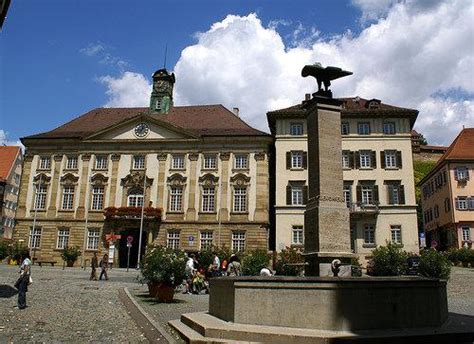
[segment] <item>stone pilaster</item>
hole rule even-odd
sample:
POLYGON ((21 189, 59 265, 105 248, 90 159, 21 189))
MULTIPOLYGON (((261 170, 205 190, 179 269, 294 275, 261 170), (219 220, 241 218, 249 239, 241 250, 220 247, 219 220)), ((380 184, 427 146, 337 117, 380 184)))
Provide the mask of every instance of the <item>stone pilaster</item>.
POLYGON ((221 177, 220 184, 221 190, 219 190, 221 199, 219 205, 220 207, 219 212, 220 222, 229 221, 229 209, 227 208, 228 196, 229 171, 229 166, 230 154, 229 152, 223 152, 218 155, 221 161, 221 177))
POLYGON ((189 192, 188 207, 186 213, 186 221, 195 221, 196 219, 195 197, 196 187, 196 167, 199 154, 195 153, 189 153, 188 156, 190 163, 190 175, 188 187, 189 188, 189 192))
POLYGON ((108 206, 110 207, 119 206, 121 205, 116 205, 115 203, 117 188, 118 171, 120 158, 120 154, 112 154, 111 156, 112 170, 112 174, 110 180, 111 185, 110 186, 109 204, 108 206))
POLYGON ((89 154, 81 154, 82 163, 82 170, 80 178, 80 185, 78 185, 79 199, 78 207, 76 213, 76 219, 83 219, 85 216, 85 209, 87 205, 87 201, 86 200, 89 195, 90 191, 90 187, 88 187, 88 183, 90 186, 89 177, 89 166, 91 155, 89 154))
POLYGON ((63 155, 55 155, 53 161, 54 159, 54 166, 52 171, 51 180, 51 196, 49 206, 47 210, 47 214, 46 217, 51 218, 56 216, 56 212, 57 210, 56 205, 58 194, 58 189, 60 177, 61 163, 62 165, 63 155))
POLYGON ((164 210, 164 206, 165 202, 164 198, 165 182, 166 166, 167 154, 165 153, 161 153, 156 156, 159 162, 157 181, 157 202, 156 207, 160 207, 164 210))
MULTIPOLYGON (((18 206, 16 214, 16 218, 19 219, 26 217, 26 202, 28 195, 28 190, 30 187, 30 176, 32 172, 32 167, 33 155, 28 154, 24 156, 22 177, 21 178, 20 191, 18 199, 18 206)), ((34 191, 31 196, 32 202, 34 202, 34 191)))
POLYGON ((254 221, 259 222, 268 222, 269 220, 268 206, 269 194, 269 177, 268 160, 266 155, 263 151, 258 153, 255 153, 254 157, 256 161, 256 207, 254 217, 254 221))

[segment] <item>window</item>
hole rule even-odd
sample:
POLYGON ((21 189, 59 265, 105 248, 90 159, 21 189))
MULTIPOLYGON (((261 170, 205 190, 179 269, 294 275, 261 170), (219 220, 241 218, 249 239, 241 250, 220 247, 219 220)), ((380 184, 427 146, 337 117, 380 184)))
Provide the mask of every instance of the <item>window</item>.
POLYGON ((303 135, 303 124, 301 123, 291 123, 290 126, 290 135, 303 135))
POLYGON ((343 194, 344 200, 346 204, 346 205, 349 209, 351 206, 352 200, 352 196, 351 192, 352 186, 349 184, 344 184, 343 190, 343 194))
POLYGON ((373 187, 370 185, 362 185, 361 190, 362 200, 362 204, 366 205, 370 205, 373 204, 373 187))
POLYGON ((236 212, 246 212, 247 210, 247 188, 245 187, 234 187, 234 198, 233 211, 236 212))
POLYGON ((129 207, 142 207, 144 203, 143 190, 139 189, 135 189, 131 190, 128 196, 128 202, 127 202, 129 207))
POLYGON ((32 248, 38 248, 40 247, 41 235, 42 229, 37 227, 35 228, 31 228, 30 230, 29 243, 29 247, 32 248))
POLYGON ((364 244, 375 245, 375 233, 374 226, 372 225, 366 225, 364 228, 364 244))
POLYGON ((341 125, 341 135, 348 135, 350 133, 350 129, 349 124, 348 122, 342 122, 341 125))
POLYGON ((138 156, 133 156, 133 169, 137 170, 138 169, 144 169, 145 167, 145 156, 141 155, 136 155, 138 156))
POLYGON ((90 250, 98 250, 99 247, 100 231, 99 229, 88 229, 87 238, 87 249, 90 250))
POLYGON ((233 232, 232 235, 232 250, 235 251, 244 251, 245 249, 245 232, 233 232))
POLYGON ((175 249, 179 249, 180 233, 180 232, 176 230, 172 230, 167 233, 167 247, 170 248, 175 249))
POLYGON ((183 187, 181 186, 172 186, 170 189, 170 201, 169 210, 172 212, 181 212, 182 210, 183 191, 183 187))
POLYGON ((294 205, 303 205, 303 185, 291 185, 291 204, 294 205))
POLYGON ((78 160, 77 156, 73 156, 75 157, 67 157, 66 168, 67 169, 77 169, 78 167, 78 160))
POLYGON ((470 227, 466 226, 463 226, 462 229, 462 240, 466 242, 467 241, 471 241, 471 238, 470 227))
POLYGON ((342 154, 342 167, 346 169, 347 169, 351 168, 350 157, 350 151, 343 151, 342 154))
POLYGON ((391 241, 396 244, 402 244, 401 230, 401 226, 397 225, 392 225, 391 228, 391 241))
POLYGON ((449 198, 445 198, 444 203, 444 208, 446 213, 450 211, 450 200, 449 198))
POLYGON ((107 157, 105 156, 96 156, 95 165, 95 169, 97 169, 102 170, 107 169, 107 157))
POLYGON ((20 174, 16 173, 15 172, 14 179, 15 183, 18 184, 20 183, 20 176, 21 178, 20 174))
POLYGON ((301 151, 292 151, 291 154, 291 168, 302 168, 303 166, 303 152, 301 151))
POLYGON ((215 188, 213 187, 203 187, 202 196, 202 211, 205 212, 214 212, 215 210, 215 188))
POLYGON ((468 208, 468 202, 467 197, 457 197, 456 200, 456 209, 459 210, 467 210, 468 208))
POLYGON ((42 210, 46 208, 47 187, 46 185, 36 185, 36 189, 35 202, 34 209, 42 210))
POLYGON ((438 205, 435 205, 434 208, 434 217, 437 218, 439 217, 439 209, 438 205))
POLYGON ((156 99, 155 104, 155 110, 159 110, 157 111, 161 110, 161 98, 157 98, 159 99, 156 99))
POLYGON ((207 248, 212 246, 213 242, 213 232, 211 231, 204 231, 200 233, 200 248, 203 249, 207 248))
POLYGON ((397 152, 392 150, 388 150, 386 151, 385 152, 385 167, 388 168, 394 168, 398 167, 397 162, 397 152))
POLYGON ((64 186, 63 189, 62 210, 71 210, 73 209, 74 199, 74 186, 64 186))
POLYGON ((217 159, 216 155, 205 155, 204 158, 204 164, 203 168, 206 169, 216 169, 217 167, 217 159))
POLYGON ((94 186, 92 189, 92 204, 91 209, 94 210, 99 210, 103 209, 104 199, 104 187, 102 186, 94 186))
POLYGON ((59 249, 65 249, 67 246, 68 248, 69 234, 69 229, 65 228, 61 228, 58 230, 57 247, 59 249))
POLYGON ((369 135, 370 133, 370 124, 368 123, 358 123, 358 134, 361 135, 369 135))
POLYGON ((455 170, 455 179, 458 181, 465 181, 469 179, 468 175, 469 176, 467 168, 463 167, 457 167, 455 170))
POLYGON ((49 157, 44 156, 40 157, 39 165, 39 169, 49 170, 51 167, 51 158, 49 157))
POLYGON ((172 158, 172 169, 183 169, 185 168, 185 164, 184 155, 173 155, 172 158))
POLYGON ((387 122, 383 124, 383 133, 387 135, 392 135, 396 133, 395 130, 395 123, 391 122, 387 122))
POLYGON ((292 227, 292 245, 302 245, 303 243, 303 226, 299 225, 295 225, 293 226, 292 227))
POLYGON ((370 168, 371 166, 371 151, 360 151, 360 167, 363 168, 370 168))
POLYGON ((353 252, 355 251, 356 237, 356 228, 352 227, 350 229, 350 235, 351 251, 353 252))
POLYGON ((237 155, 235 155, 234 166, 235 169, 247 169, 248 167, 248 157, 247 155, 239 154, 237 155))

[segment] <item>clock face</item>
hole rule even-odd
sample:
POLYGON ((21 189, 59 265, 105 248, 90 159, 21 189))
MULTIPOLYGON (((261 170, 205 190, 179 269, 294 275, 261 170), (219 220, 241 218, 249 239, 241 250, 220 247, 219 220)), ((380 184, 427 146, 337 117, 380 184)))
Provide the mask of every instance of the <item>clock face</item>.
POLYGON ((149 132, 149 128, 147 124, 143 123, 139 123, 135 128, 134 132, 137 137, 142 138, 147 136, 149 132))

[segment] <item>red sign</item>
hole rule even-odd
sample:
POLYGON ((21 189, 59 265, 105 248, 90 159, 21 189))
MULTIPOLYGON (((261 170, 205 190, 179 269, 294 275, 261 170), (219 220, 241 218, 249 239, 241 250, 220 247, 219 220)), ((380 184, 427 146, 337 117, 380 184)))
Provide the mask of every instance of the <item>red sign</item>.
POLYGON ((106 241, 112 241, 116 240, 121 239, 121 235, 115 234, 106 234, 106 241))
POLYGON ((127 237, 127 243, 131 244, 132 243, 134 238, 132 238, 134 237, 130 235, 128 236, 127 237))

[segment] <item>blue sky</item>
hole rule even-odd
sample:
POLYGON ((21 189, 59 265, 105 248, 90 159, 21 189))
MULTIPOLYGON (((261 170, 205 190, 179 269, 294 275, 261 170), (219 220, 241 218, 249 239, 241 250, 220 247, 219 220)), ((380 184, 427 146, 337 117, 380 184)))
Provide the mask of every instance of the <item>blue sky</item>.
POLYGON ((395 105, 420 108, 420 127, 434 143, 448 144, 461 125, 474 126, 472 108, 473 81, 464 75, 466 69, 472 71, 472 26, 453 33, 466 37, 463 51, 444 63, 459 65, 449 80, 433 80, 429 77, 414 75, 413 81, 420 94, 413 95, 405 83, 406 78, 394 76, 401 68, 386 68, 402 62, 415 70, 423 59, 412 50, 423 49, 418 40, 426 44, 426 50, 441 57, 458 46, 436 47, 425 38, 434 34, 449 41, 450 36, 429 23, 437 21, 437 16, 451 16, 452 21, 436 25, 452 27, 454 22, 473 19, 470 2, 437 3, 432 6, 418 5, 415 0, 399 4, 395 1, 383 0, 374 5, 371 0, 343 1, 144 1, 132 3, 123 0, 39 1, 12 1, 0 39, 0 140, 10 142, 27 135, 49 130, 95 107, 146 105, 151 73, 163 65, 164 47, 168 44, 167 67, 177 73, 176 98, 178 104, 215 103, 240 107, 245 119, 255 126, 265 130, 265 111, 298 102, 311 89, 308 83, 300 81, 296 71, 306 63, 320 61, 326 64, 340 65, 354 71, 356 77, 341 84, 338 95, 349 96, 377 97, 395 105), (418 37, 402 40, 421 21, 427 21, 418 37), (437 135, 437 127, 455 123, 455 129, 448 135, 437 135), (384 45, 393 41, 397 48, 384 45))

